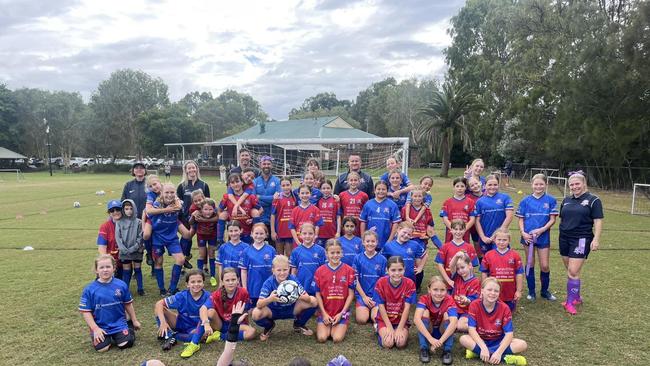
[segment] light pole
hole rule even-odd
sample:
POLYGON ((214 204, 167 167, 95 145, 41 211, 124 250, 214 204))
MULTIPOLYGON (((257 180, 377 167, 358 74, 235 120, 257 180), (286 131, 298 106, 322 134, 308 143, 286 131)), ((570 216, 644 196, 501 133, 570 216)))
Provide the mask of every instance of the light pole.
POLYGON ((48 124, 46 118, 43 118, 43 122, 46 128, 46 132, 48 151, 49 172, 51 177, 53 175, 52 170, 52 163, 51 150, 51 146, 49 138, 50 134, 50 129, 48 124))

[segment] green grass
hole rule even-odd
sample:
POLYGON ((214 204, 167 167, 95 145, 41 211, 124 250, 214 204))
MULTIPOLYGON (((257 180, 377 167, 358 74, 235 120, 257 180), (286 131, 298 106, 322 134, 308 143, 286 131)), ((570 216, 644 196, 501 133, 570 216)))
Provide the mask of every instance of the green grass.
MULTIPOLYGON (((92 261, 96 253, 97 228, 106 217, 105 206, 107 200, 119 197, 127 175, 74 174, 49 176, 43 173, 25 174, 25 181, 16 182, 15 175, 0 172, 0 266, 5 283, 0 291, 0 328, 3 332, 1 365, 41 365, 47 363, 61 365, 132 365, 149 358, 159 358, 169 365, 197 365, 214 364, 222 348, 221 344, 206 346, 190 360, 180 360, 181 345, 163 354, 156 338, 152 308, 158 298, 154 278, 145 277, 147 296, 135 298, 135 308, 144 328, 137 333, 137 344, 133 349, 98 354, 91 349, 86 327, 77 310, 79 295, 84 285, 93 280, 92 261), (94 196, 99 189, 108 193, 102 197, 94 196), (35 251, 21 251, 27 245, 33 246, 35 251), (73 201, 81 202, 81 208, 72 208, 73 201)), ((629 206, 630 194, 599 192, 606 208, 601 250, 592 254, 583 271, 585 304, 577 317, 566 316, 559 303, 521 301, 514 319, 516 336, 528 340, 529 350, 525 353, 531 365, 589 364, 600 365, 640 364, 648 362, 648 294, 650 290, 647 265, 650 261, 650 218, 623 213, 629 206)), ((338 354, 344 354, 356 365, 418 364, 416 330, 411 328, 408 350, 379 350, 369 327, 352 325, 343 345, 317 344, 315 340, 292 334, 288 322, 281 322, 268 343, 248 342, 237 347, 237 357, 247 359, 258 365, 286 365, 285 355, 307 357, 316 365, 322 365, 338 354)), ((551 289, 562 299, 565 293, 565 276, 558 253, 554 249, 551 253, 552 273, 551 289)), ((437 178, 432 193, 435 210, 451 193, 451 180, 437 178)), ((455 365, 477 365, 478 361, 465 361, 457 343, 454 351, 455 365)), ((527 185, 515 180, 516 189, 506 190, 517 202, 521 197, 516 190, 529 191, 527 185)), ((224 187, 214 177, 207 177, 214 192, 223 193, 224 187)), ((426 172, 419 170, 409 174, 416 178, 426 172)), ((557 224, 553 231, 553 243, 557 242, 557 224)), ((434 274, 433 267, 429 264, 425 273, 434 274)))

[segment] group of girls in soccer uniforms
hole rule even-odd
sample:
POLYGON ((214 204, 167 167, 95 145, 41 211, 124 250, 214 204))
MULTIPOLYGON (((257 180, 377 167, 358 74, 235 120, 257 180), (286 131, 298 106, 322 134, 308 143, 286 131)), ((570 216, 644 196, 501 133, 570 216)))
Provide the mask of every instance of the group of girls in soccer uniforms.
MULTIPOLYGON (((517 252, 510 248, 511 238, 507 229, 513 217, 514 206, 510 197, 498 191, 499 183, 495 176, 484 177, 485 191, 479 174, 453 180, 453 196, 444 202, 440 214, 446 228, 445 241, 436 243, 439 249, 435 259, 440 275, 431 277, 425 294, 417 299, 424 266, 428 258, 427 241, 437 239, 430 210, 433 179, 424 176, 416 187, 402 173, 387 172, 388 184, 381 179, 375 186, 375 197, 369 200, 366 194, 358 190, 359 177, 355 172, 348 175, 349 189, 336 196, 332 195, 332 184, 325 179, 317 190, 309 177, 293 192, 290 178, 281 178, 281 192, 274 196, 269 234, 264 224, 255 224, 260 208, 252 189, 243 187, 244 182, 238 173, 228 177, 230 193, 226 193, 218 206, 198 193, 192 196, 191 231, 178 224, 179 201, 172 186, 153 181, 145 212, 144 236, 151 238, 156 277, 162 294, 165 290, 161 259, 166 249, 175 258, 168 296, 155 305, 160 334, 166 349, 179 339, 188 342, 182 357, 189 357, 200 349, 200 341, 217 341, 226 327, 229 310, 237 301, 245 301, 251 309, 251 317, 261 328, 260 340, 267 340, 278 319, 293 319, 296 333, 313 335, 306 322, 318 311, 316 337, 319 342, 343 340, 349 326, 353 296, 355 300, 355 319, 358 324, 374 323, 380 346, 402 348, 407 345, 410 307, 416 305, 414 321, 420 334, 421 360, 428 361, 431 352, 441 348, 443 363, 449 364, 454 331, 469 332, 459 340, 467 350, 466 358, 479 357, 486 362, 504 361, 513 364, 524 364, 525 360, 515 354, 526 350, 525 342, 512 338, 512 315, 521 296, 524 276, 523 264, 517 252), (178 243, 178 233, 186 238, 196 234, 199 244, 199 270, 210 260, 210 279, 220 278, 222 285, 212 296, 204 289, 205 275, 201 270, 188 272, 188 290, 175 293, 184 257, 178 243), (284 304, 276 292, 277 286, 287 278, 299 283, 301 295, 294 304, 284 304), (476 248, 470 241, 472 228, 477 232, 476 248), (276 241, 275 249, 265 241, 269 235, 276 241), (482 281, 474 275, 474 268, 480 269, 482 281), (177 315, 170 317, 171 309, 177 309, 177 315)), ((535 176, 532 183, 533 193, 521 202, 516 214, 522 235, 521 242, 527 250, 528 299, 535 300, 534 257, 540 258, 543 297, 553 301, 554 297, 548 290, 548 232, 558 214, 554 199, 545 192, 545 177, 535 176)), ((128 294, 123 297, 121 318, 135 318, 128 294)), ((100 313, 98 319, 93 326, 85 316, 96 343, 103 340, 93 334, 105 324, 100 313)), ((241 339, 255 338, 255 328, 243 325, 241 339)), ((118 279, 100 277, 96 281, 120 283, 118 279)), ((122 337, 113 337, 112 341, 123 348, 122 337)), ((80 305, 80 311, 92 311, 80 305)), ((125 331, 133 336, 132 327, 125 331)))

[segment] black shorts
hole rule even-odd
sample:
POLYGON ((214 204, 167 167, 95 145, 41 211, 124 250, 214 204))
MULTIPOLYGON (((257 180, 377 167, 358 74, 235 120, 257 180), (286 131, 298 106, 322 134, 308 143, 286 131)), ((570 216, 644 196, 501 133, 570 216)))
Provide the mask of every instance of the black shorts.
POLYGON ((267 237, 267 241, 269 245, 273 246, 275 245, 275 241, 272 238, 271 233, 270 235, 271 231, 270 223, 265 223, 265 225, 267 229, 267 233, 269 233, 267 237))
POLYGON ((142 263, 142 260, 121 260, 119 261, 123 264, 127 264, 128 266, 128 264, 137 263, 142 263))
POLYGON ((118 345, 122 344, 126 342, 126 344, 118 347, 123 348, 127 348, 132 346, 135 339, 134 331, 128 328, 120 332, 105 335, 104 341, 95 344, 92 332, 91 335, 91 339, 93 343, 95 350, 100 350, 108 346, 113 344, 118 345))
POLYGON ((593 235, 589 235, 580 237, 572 237, 565 235, 561 233, 559 237, 559 250, 560 254, 564 257, 574 258, 587 259, 590 252, 590 244, 593 239, 593 235))

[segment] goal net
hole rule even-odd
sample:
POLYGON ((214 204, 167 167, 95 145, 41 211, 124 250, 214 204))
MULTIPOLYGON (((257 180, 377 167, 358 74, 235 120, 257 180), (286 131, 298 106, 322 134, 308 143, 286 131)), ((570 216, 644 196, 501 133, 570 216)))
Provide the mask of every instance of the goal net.
POLYGON ((568 186, 568 179, 564 177, 552 176, 547 176, 547 183, 546 192, 555 196, 560 196, 561 199, 567 196, 568 186))
POLYGON ((650 215, 650 184, 643 184, 635 183, 633 191, 632 203, 631 214, 636 215, 650 215))
POLYGON ((314 159, 319 163, 321 171, 331 179, 348 170, 348 158, 351 153, 359 154, 362 161, 361 170, 376 179, 386 171, 386 160, 390 157, 395 157, 400 164, 402 172, 408 174, 408 160, 409 138, 351 138, 347 139, 257 139, 237 140, 237 156, 239 156, 239 151, 244 148, 250 151, 252 156, 251 162, 255 167, 259 167, 259 157, 266 155, 273 157, 274 161, 272 174, 279 176, 303 177, 308 159, 314 159))

